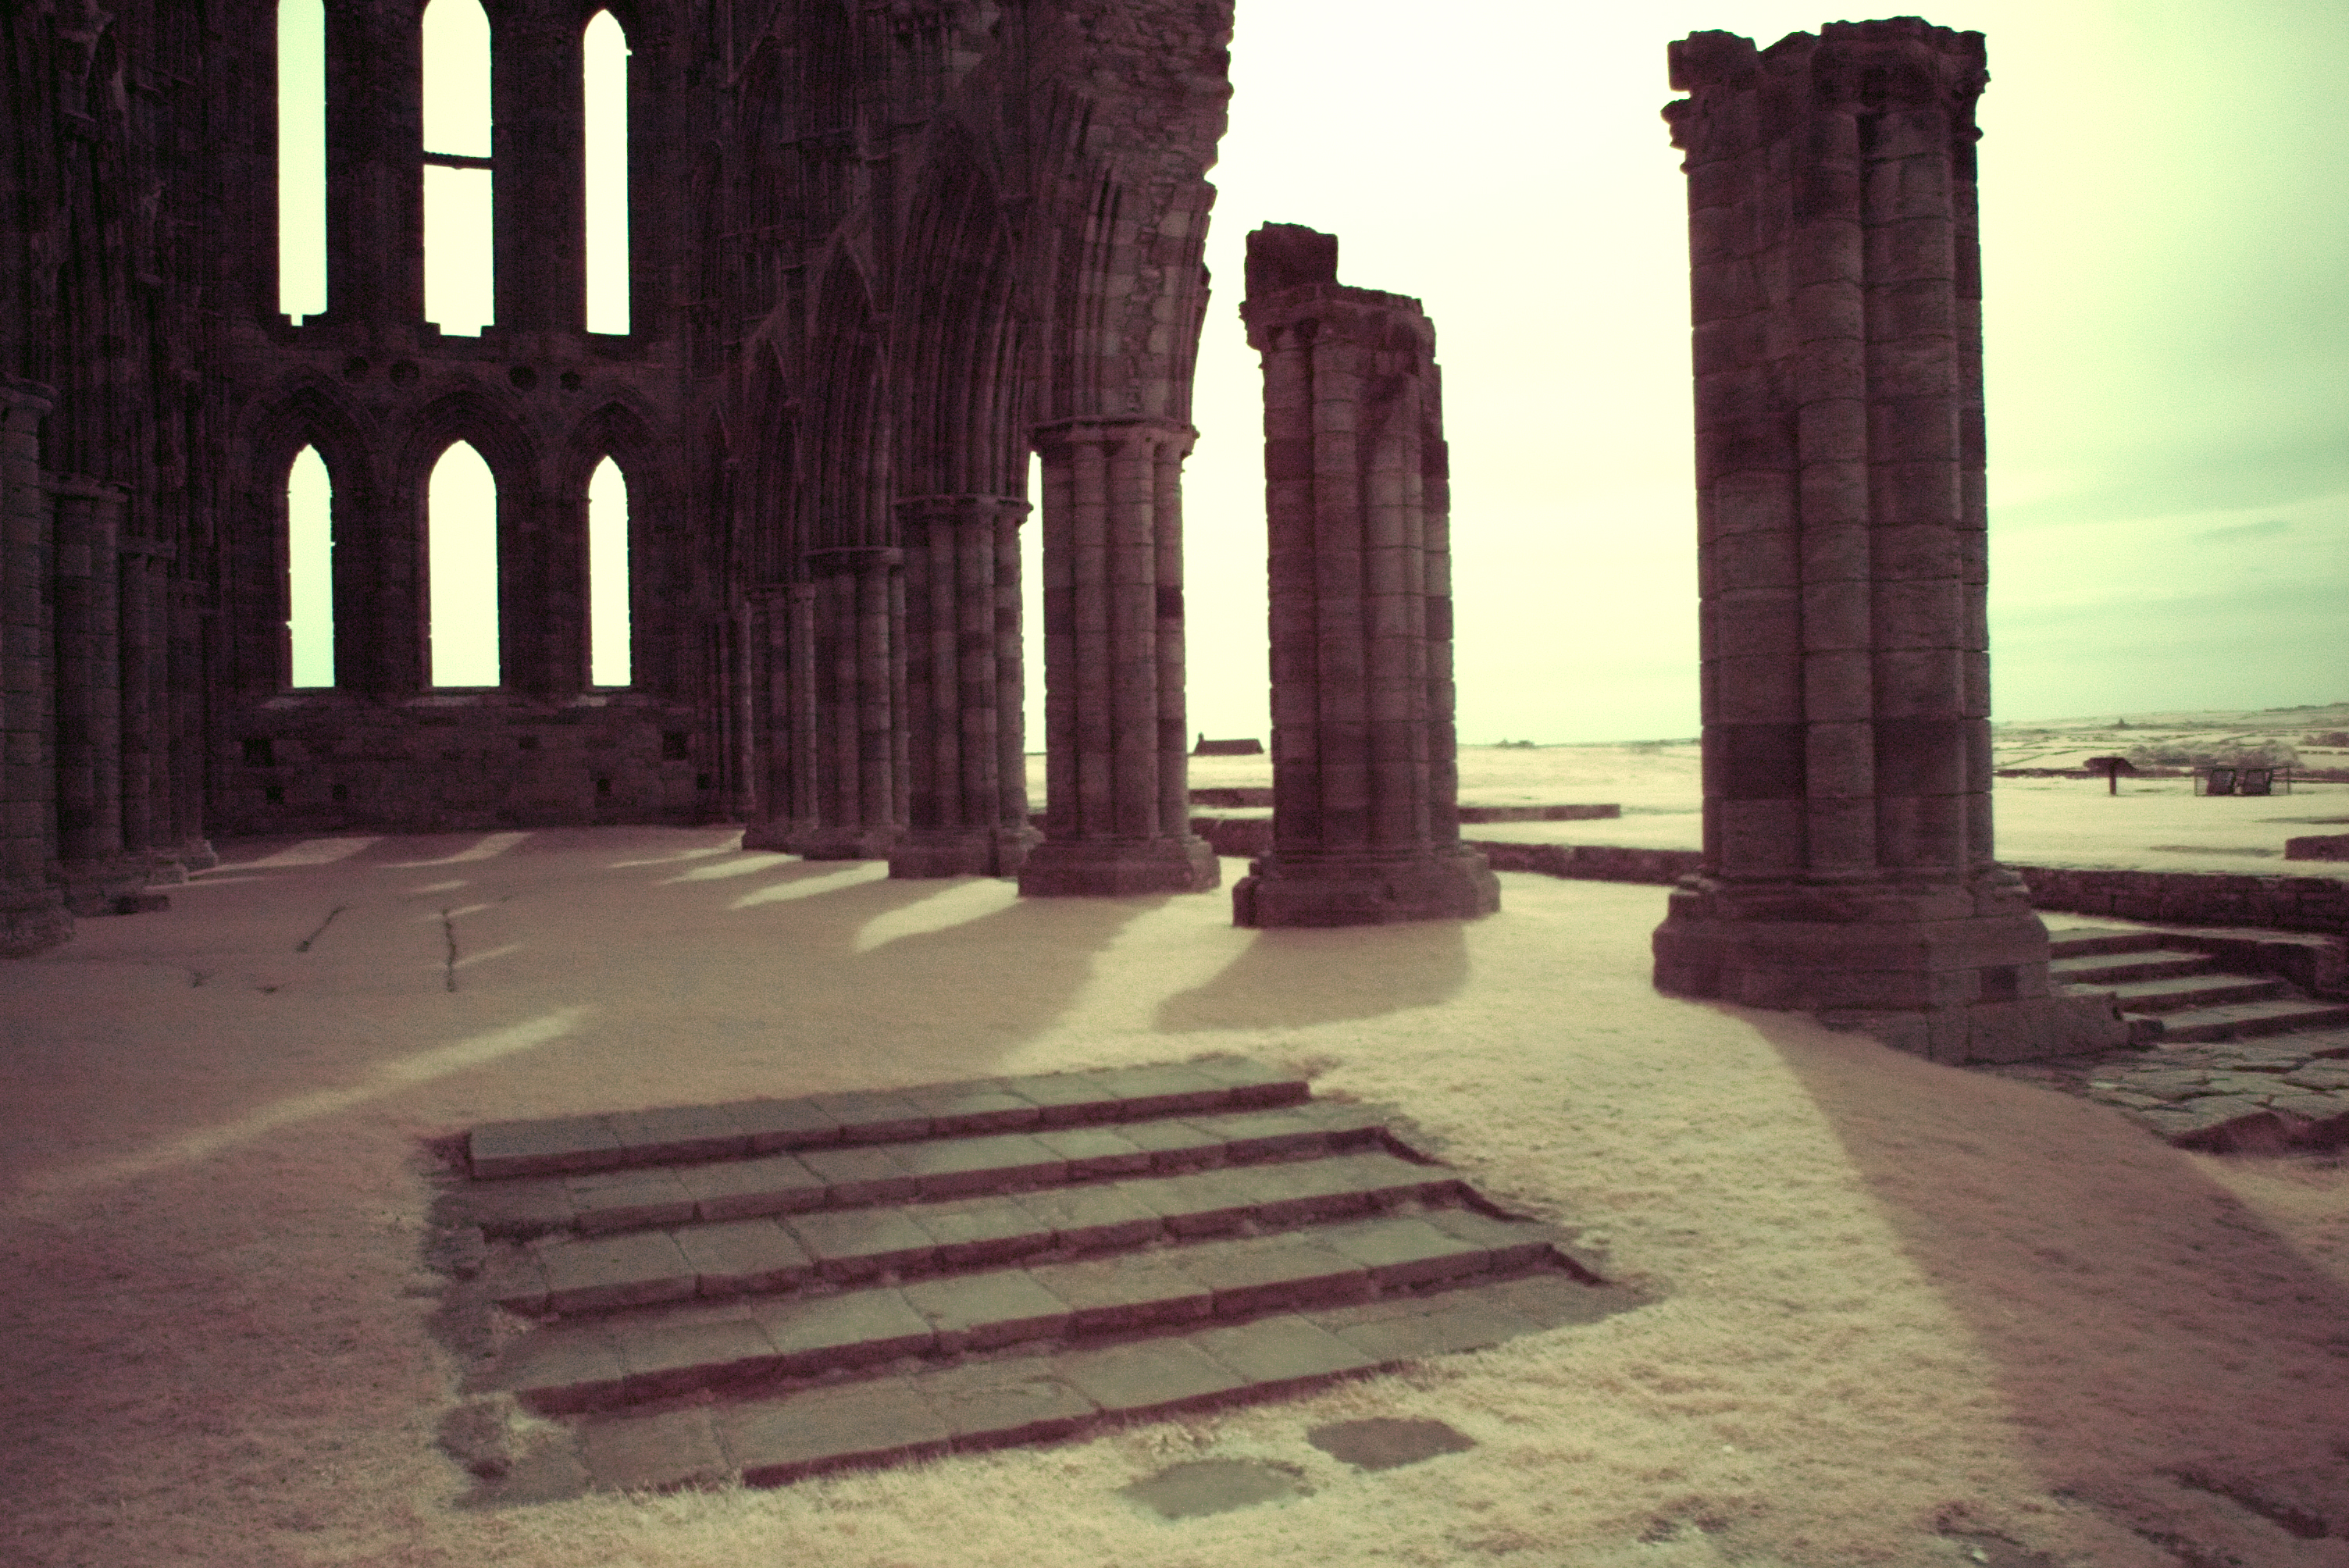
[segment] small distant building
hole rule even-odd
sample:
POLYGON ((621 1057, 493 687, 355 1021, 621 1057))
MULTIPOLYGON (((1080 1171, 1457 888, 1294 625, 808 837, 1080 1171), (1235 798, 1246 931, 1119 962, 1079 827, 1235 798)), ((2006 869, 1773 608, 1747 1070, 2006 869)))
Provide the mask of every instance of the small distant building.
POLYGON ((1262 755, 1265 749, 1260 740, 1254 738, 1210 740, 1200 731, 1192 756, 1241 756, 1262 755))

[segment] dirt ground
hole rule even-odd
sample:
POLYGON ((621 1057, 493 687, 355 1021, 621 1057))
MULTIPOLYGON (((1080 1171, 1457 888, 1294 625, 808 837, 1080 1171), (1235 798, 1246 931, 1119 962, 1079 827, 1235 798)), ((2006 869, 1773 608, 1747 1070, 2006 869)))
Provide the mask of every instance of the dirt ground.
POLYGON ((1665 890, 1505 874, 1503 911, 1486 921, 1346 932, 1236 931, 1226 896, 1021 902, 1003 882, 891 882, 882 869, 741 852, 730 828, 236 842, 163 913, 86 922, 68 945, 0 970, 0 1236, 10 1285, 0 1311, 0 1562, 32 1568, 698 1565, 1464 1564, 1799 1568, 1982 1563, 2288 1568, 2349 1565, 2349 1177, 2336 1162, 2230 1161, 2175 1151, 2094 1104, 1908 1057, 1803 1019, 1659 996, 1646 954, 1665 890), (460 1368, 429 1331, 440 1280, 423 1263, 432 1140, 485 1119, 1183 1057, 1220 1049, 1309 1068, 1318 1090, 1396 1104, 1489 1195, 1572 1226, 1654 1305, 1290 1400, 1029 1449, 751 1491, 586 1499, 496 1511, 460 1507, 468 1479, 434 1442, 460 1368), (1118 1490, 1176 1460, 1220 1456, 1294 1465, 1309 1495, 1179 1522, 1142 1511, 1118 1490), (1361 1473, 1307 1444, 1309 1427, 1365 1415, 1445 1420, 1477 1446, 1400 1470, 1361 1473))

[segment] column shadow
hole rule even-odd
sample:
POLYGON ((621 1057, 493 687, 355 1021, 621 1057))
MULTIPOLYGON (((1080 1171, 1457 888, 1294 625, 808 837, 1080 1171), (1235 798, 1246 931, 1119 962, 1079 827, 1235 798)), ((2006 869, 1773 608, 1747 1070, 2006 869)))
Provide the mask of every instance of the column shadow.
POLYGON ((1162 1033, 1270 1026, 1301 1026, 1381 1016, 1444 1003, 1460 993, 1470 970, 1462 922, 1431 921, 1339 930, 1270 929, 1257 934, 1243 953, 1205 985, 1170 996, 1159 1006, 1154 1026, 1162 1033))

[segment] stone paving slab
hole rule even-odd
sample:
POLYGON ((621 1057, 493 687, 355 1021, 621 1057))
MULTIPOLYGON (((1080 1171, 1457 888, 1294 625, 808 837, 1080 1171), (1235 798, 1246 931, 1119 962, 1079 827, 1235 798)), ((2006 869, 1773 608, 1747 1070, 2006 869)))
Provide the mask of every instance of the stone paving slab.
POLYGON ((883 1143, 1026 1129, 1146 1119, 1193 1112, 1230 1111, 1304 1101, 1309 1092, 1305 1079, 1245 1058, 1226 1057, 1205 1061, 976 1080, 905 1091, 862 1091, 709 1106, 654 1108, 600 1115, 488 1123, 473 1129, 467 1142, 471 1173, 481 1180, 556 1174, 781 1151, 840 1143, 883 1143))
POLYGON ((536 1250, 546 1284, 546 1310, 562 1313, 610 1310, 693 1297, 698 1291, 698 1274, 670 1233, 649 1231, 592 1241, 578 1241, 536 1250))
POLYGON ((786 1402, 727 1408, 713 1421, 719 1443, 748 1485, 772 1486, 822 1470, 885 1458, 899 1460, 947 1451, 953 1437, 947 1415, 909 1379, 898 1378, 845 1387, 809 1390, 786 1402))
POLYGON ((803 1211, 822 1207, 830 1201, 831 1184, 795 1156, 778 1153, 739 1161, 725 1161, 688 1167, 678 1173, 681 1184, 694 1202, 696 1218, 707 1222, 803 1211))
POLYGON ((1244 1387, 1247 1380, 1185 1337, 1146 1341, 1063 1354, 1051 1359, 1052 1373, 1092 1402, 1104 1413, 1129 1416, 1155 1413, 1195 1403, 1244 1387))
POLYGON ((770 1217, 699 1226, 678 1232, 675 1237, 688 1265, 696 1271, 698 1295, 707 1297, 781 1291, 802 1285, 815 1276, 815 1261, 793 1234, 770 1217))
POLYGON ((697 1201, 674 1170, 648 1169, 600 1172, 570 1177, 564 1182, 575 1210, 575 1229, 591 1233, 682 1223, 696 1218, 697 1201))
POLYGON ((580 1433, 582 1458, 595 1485, 607 1491, 666 1490, 718 1484, 737 1469, 719 1446, 709 1409, 691 1408, 651 1415, 588 1422, 580 1433))

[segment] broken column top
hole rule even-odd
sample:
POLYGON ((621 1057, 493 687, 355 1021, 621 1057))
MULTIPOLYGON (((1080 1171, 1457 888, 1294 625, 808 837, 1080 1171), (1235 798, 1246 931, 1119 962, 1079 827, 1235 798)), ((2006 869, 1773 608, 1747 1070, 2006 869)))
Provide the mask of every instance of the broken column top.
POLYGON ((1940 26, 1913 15, 1860 22, 1829 22, 1816 35, 1801 32, 1790 33, 1765 50, 1758 50, 1751 39, 1722 30, 1702 31, 1668 45, 1671 87, 1681 91, 1733 80, 1758 68, 1763 62, 1806 53, 1822 45, 1878 46, 1909 44, 1980 65, 1985 57, 1984 34, 1940 26))
POLYGON ((1268 223, 1247 235, 1245 274, 1246 294, 1251 299, 1297 287, 1337 284, 1338 237, 1296 224, 1268 223))
POLYGON ((1240 308, 1255 347, 1267 346, 1257 340, 1258 330, 1294 320, 1383 322, 1432 356, 1434 334, 1417 298, 1340 284, 1337 280, 1338 238, 1301 225, 1269 223, 1248 234, 1245 269, 1246 296, 1240 308))
POLYGON ((1900 106, 1938 107, 1971 114, 1970 105, 1988 83, 1984 34, 1938 26, 1915 16, 1825 24, 1818 34, 1794 32, 1762 50, 1751 39, 1725 31, 1700 31, 1667 45, 1671 88, 1694 95, 1665 104, 1661 115, 1672 126, 1672 145, 1691 150, 1697 125, 1743 93, 1759 90, 1762 119, 1782 131, 1798 119, 1805 106, 1845 105, 1866 112, 1900 106))

